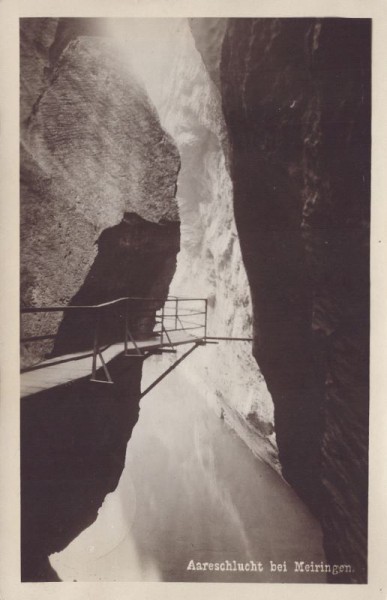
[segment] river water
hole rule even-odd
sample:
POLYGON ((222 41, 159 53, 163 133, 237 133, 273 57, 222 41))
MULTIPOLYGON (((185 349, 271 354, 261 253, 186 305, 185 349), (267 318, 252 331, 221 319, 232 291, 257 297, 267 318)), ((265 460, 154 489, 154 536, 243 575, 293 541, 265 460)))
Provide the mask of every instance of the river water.
MULTIPOLYGON (((320 528, 301 501, 276 472, 256 458, 247 447, 209 407, 197 388, 184 375, 184 368, 178 367, 141 400, 140 416, 127 448, 126 463, 118 488, 107 496, 96 521, 62 552, 51 556, 50 561, 63 581, 169 581, 324 582, 324 576, 318 573, 294 572, 294 561, 321 563, 324 559, 320 528), (214 563, 212 570, 202 564, 203 570, 191 569, 199 563, 214 563), (238 571, 238 562, 245 568, 247 562, 250 570, 238 571), (273 568, 282 564, 282 571, 273 568), (256 564, 255 571, 249 560, 256 564)), ((170 356, 154 356, 144 362, 143 389, 170 364, 170 356)), ((184 367, 189 368, 189 356, 184 367)))

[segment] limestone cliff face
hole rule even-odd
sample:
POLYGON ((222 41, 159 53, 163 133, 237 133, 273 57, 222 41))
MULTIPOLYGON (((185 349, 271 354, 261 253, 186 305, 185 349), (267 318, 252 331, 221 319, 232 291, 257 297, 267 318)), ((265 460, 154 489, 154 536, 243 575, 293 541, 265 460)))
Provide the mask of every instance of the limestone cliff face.
MULTIPOLYGON (((177 223, 176 182, 180 164, 178 152, 170 136, 162 129, 156 112, 143 88, 131 71, 127 62, 117 51, 113 40, 100 36, 76 36, 59 50, 54 36, 56 21, 47 19, 22 21, 21 35, 23 52, 21 57, 22 109, 21 190, 21 305, 66 305, 75 297, 87 277, 97 253, 96 241, 105 229, 118 226, 126 212, 135 214, 151 227, 161 222, 177 223)), ((45 316, 24 318, 25 335, 46 333, 57 328, 59 315, 49 319, 45 316)), ((139 287, 134 282, 125 289, 112 286, 111 279, 119 281, 121 274, 112 265, 110 282, 100 282, 100 288, 108 291, 99 294, 99 299, 110 300, 124 291, 124 295, 136 295, 139 287)), ((39 350, 35 344, 34 350, 26 349, 26 361, 33 360, 48 351, 49 346, 43 344, 39 350)), ((172 254, 178 251, 178 227, 171 242, 172 254)), ((164 282, 163 294, 167 293, 171 272, 164 282)), ((95 300, 90 296, 87 301, 94 304, 95 300)))
POLYGON ((48 73, 50 61, 49 58, 50 48, 55 38, 58 24, 58 19, 51 18, 33 19, 24 18, 20 20, 20 119, 23 124, 30 115, 35 104, 45 89, 46 85, 46 77, 48 73))
POLYGON ((199 52, 211 78, 219 90, 221 90, 220 69, 222 44, 227 27, 227 19, 221 18, 191 18, 189 20, 190 28, 194 37, 195 45, 199 52))
MULTIPOLYGON (((181 158, 177 197, 181 219, 181 248, 171 289, 176 295, 208 298, 208 335, 232 337, 252 337, 252 311, 249 287, 242 259, 234 218, 231 181, 227 167, 228 139, 222 111, 220 92, 212 80, 196 46, 189 23, 185 22, 172 40, 176 50, 160 94, 154 98, 163 125, 176 141, 181 158)), ((195 379, 195 383, 206 397, 210 406, 217 410, 259 456, 277 468, 276 448, 273 427, 272 401, 264 380, 251 354, 251 342, 220 342, 220 345, 207 345, 205 350, 192 356, 186 366, 185 375, 195 379)), ((218 20, 211 24, 205 19, 205 28, 200 39, 204 45, 209 33, 216 31, 218 20)), ((222 36, 221 30, 212 46, 214 56, 220 48, 222 36)), ((200 22, 190 26, 198 33, 200 22)))
POLYGON ((370 24, 368 20, 312 19, 242 19, 229 21, 223 48, 221 71, 223 108, 231 147, 231 175, 233 183, 235 215, 252 296, 254 318, 254 353, 274 399, 276 434, 284 475, 321 517, 328 562, 352 564, 355 572, 342 581, 366 581, 367 512, 369 253, 370 104, 370 24))

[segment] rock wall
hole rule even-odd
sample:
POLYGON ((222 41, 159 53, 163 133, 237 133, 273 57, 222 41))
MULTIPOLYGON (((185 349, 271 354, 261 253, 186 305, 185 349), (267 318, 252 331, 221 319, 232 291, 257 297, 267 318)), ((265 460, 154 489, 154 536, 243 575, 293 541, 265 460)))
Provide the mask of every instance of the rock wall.
MULTIPOLYGON (((98 254, 80 289, 71 301, 70 305, 87 305, 104 302, 128 296, 152 300, 131 300, 127 307, 121 303, 111 307, 99 315, 99 342, 103 345, 123 341, 126 311, 131 334, 137 339, 149 339, 155 325, 155 312, 163 305, 168 293, 168 285, 176 271, 176 256, 179 250, 179 223, 164 221, 153 223, 141 218, 135 213, 126 213, 120 224, 104 230, 98 240, 98 254)), ((70 311, 65 314, 56 336, 52 356, 58 356, 92 348, 95 325, 96 314, 90 311, 70 311)))
POLYGON ((190 18, 189 23, 196 47, 199 52, 201 57, 212 80, 220 92, 221 89, 220 70, 222 47, 227 27, 227 19, 221 18, 190 18))
POLYGON ((367 513, 369 281, 370 139, 370 21, 351 19, 231 19, 228 26, 223 47, 221 74, 223 107, 231 148, 231 176, 233 181, 235 216, 253 301, 254 353, 274 400, 276 434, 284 475, 321 519, 328 562, 353 565, 353 574, 342 577, 341 581, 366 582, 367 513))
MULTIPOLYGON (((59 26, 60 44, 54 36, 56 21, 48 19, 26 19, 21 21, 21 113, 23 118, 21 132, 21 305, 66 305, 74 299, 89 274, 97 252, 96 242, 105 229, 118 226, 125 213, 134 213, 151 226, 161 222, 178 223, 178 208, 175 198, 177 177, 180 167, 178 151, 169 135, 162 129, 157 114, 144 89, 133 74, 127 61, 118 51, 112 39, 95 35, 74 35, 66 46, 59 26)), ((49 318, 45 315, 23 317, 24 336, 55 332, 62 315, 55 313, 49 318)), ((99 293, 98 300, 110 300, 123 291, 118 282, 124 274, 112 269, 110 282, 100 282, 100 289, 105 288, 106 293, 99 293), (111 280, 117 283, 115 290, 111 280)), ((26 364, 37 360, 50 350, 50 344, 24 346, 26 364)), ((176 232, 171 238, 163 227, 174 253, 178 251, 176 232)), ((136 295, 141 285, 127 285, 124 295, 136 295)), ((164 282, 163 296, 167 293, 172 274, 170 270, 164 282)), ((122 262, 112 267, 127 269, 122 262)), ((91 295, 87 301, 95 303, 91 295)), ((128 245, 127 231, 124 244, 128 245)))
MULTIPOLYGON (((177 197, 181 220, 181 251, 178 257, 176 272, 171 286, 172 294, 208 298, 208 335, 252 338, 252 309, 249 287, 242 259, 234 217, 232 184, 228 170, 228 143, 219 90, 212 80, 204 62, 195 42, 192 32, 199 34, 201 19, 193 23, 183 22, 172 43, 177 50, 166 74, 164 86, 154 101, 158 109, 163 126, 173 137, 178 147, 181 158, 177 197)), ((210 407, 218 412, 258 456, 279 470, 273 425, 272 401, 264 380, 251 354, 251 342, 220 342, 219 345, 207 345, 204 351, 194 354, 183 368, 186 376, 192 379, 206 397, 210 407)), ((213 58, 220 49, 226 21, 205 19, 204 29, 199 37, 204 47, 216 32, 215 43, 209 42, 213 58)), ((216 63, 211 73, 218 68, 216 63)))
MULTIPOLYGON (((155 310, 162 305, 175 269, 180 237, 178 207, 175 198, 180 159, 176 146, 163 128, 145 90, 131 70, 128 61, 118 52, 113 40, 87 22, 87 31, 78 28, 78 20, 41 19, 22 19, 21 27, 21 306, 93 304, 125 296, 157 297, 150 314, 138 305, 132 319, 139 335, 145 335, 153 327, 155 310)), ((61 550, 95 520, 105 496, 116 488, 124 465, 127 444, 138 417, 143 360, 130 361, 120 356, 108 363, 114 386, 96 384, 85 378, 29 396, 21 401, 21 581, 58 581, 57 575, 49 564, 48 555, 61 550)), ((62 314, 23 315, 23 336, 54 334, 56 341, 24 344, 22 366, 37 362, 48 353, 58 355, 91 347, 93 331, 90 315, 74 312, 62 319, 62 314)), ((105 327, 109 342, 123 338, 122 314, 112 311, 106 316, 105 327)))

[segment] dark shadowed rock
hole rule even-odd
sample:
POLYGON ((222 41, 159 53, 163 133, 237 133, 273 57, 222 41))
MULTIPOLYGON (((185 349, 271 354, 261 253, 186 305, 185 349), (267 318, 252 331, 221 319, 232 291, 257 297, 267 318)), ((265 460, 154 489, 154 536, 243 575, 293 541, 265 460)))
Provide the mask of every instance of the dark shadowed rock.
MULTIPOLYGON (((172 278, 176 268, 176 256, 179 249, 179 223, 164 221, 157 223, 152 223, 143 219, 134 213, 127 213, 120 224, 103 231, 98 241, 98 254, 82 286, 71 301, 70 305, 89 305, 94 302, 98 304, 128 296, 139 298, 152 298, 152 301, 140 300, 131 301, 128 306, 129 327, 132 334, 136 339, 147 338, 151 335, 155 324, 155 313, 164 303, 168 294, 168 285, 172 278)), ((92 348, 96 315, 91 310, 65 313, 57 334, 53 351, 54 356, 92 348)), ((123 340, 124 334, 126 308, 123 303, 108 308, 100 316, 100 343, 107 344, 123 340)))
POLYGON ((251 288, 254 311, 254 353, 274 399, 276 432, 284 475, 321 518, 328 562, 353 565, 354 572, 339 581, 366 581, 367 511, 369 255, 370 101, 370 22, 366 20, 324 19, 231 19, 224 42, 221 70, 223 106, 231 147, 231 174, 233 179, 235 212, 244 260, 251 288))

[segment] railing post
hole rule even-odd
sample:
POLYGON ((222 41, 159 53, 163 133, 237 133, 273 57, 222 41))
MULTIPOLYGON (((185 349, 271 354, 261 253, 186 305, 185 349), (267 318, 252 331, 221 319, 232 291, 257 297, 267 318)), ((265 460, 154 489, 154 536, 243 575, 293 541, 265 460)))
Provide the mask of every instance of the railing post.
POLYGON ((99 352, 99 340, 98 342, 99 335, 100 313, 99 309, 96 310, 97 313, 94 334, 93 354, 92 363, 92 379, 96 379, 97 363, 97 356, 99 352))
POLYGON ((164 321, 164 304, 162 305, 161 320, 161 324, 160 341, 162 345, 163 343, 163 339, 164 321))
POLYGON ((124 352, 126 356, 128 352, 128 323, 129 303, 129 299, 126 299, 125 304, 125 309, 124 307, 125 313, 125 318, 124 347, 124 352))
POLYGON ((176 296, 175 301, 175 329, 177 329, 178 317, 178 299, 176 296))
POLYGON ((208 304, 208 300, 207 297, 204 301, 205 305, 205 315, 204 332, 204 338, 206 341, 207 335, 207 314, 208 304))

